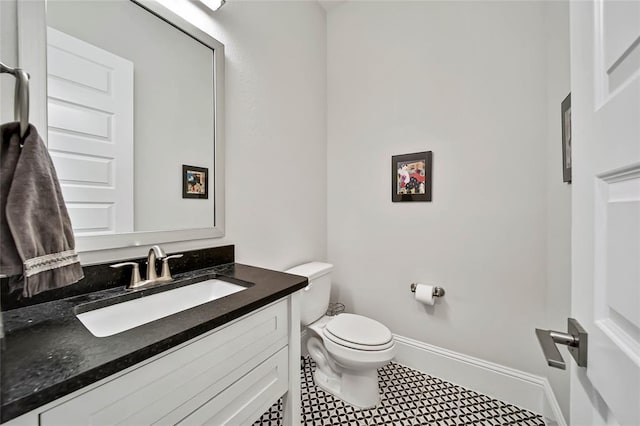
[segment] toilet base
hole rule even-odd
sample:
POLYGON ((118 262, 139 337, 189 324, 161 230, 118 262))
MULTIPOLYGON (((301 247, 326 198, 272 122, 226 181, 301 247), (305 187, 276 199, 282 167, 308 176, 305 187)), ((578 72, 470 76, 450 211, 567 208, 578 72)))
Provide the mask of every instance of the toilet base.
POLYGON ((360 409, 374 408, 380 401, 380 395, 378 387, 378 374, 376 369, 354 371, 342 370, 339 377, 330 377, 317 367, 313 377, 316 385, 326 392, 350 405, 360 409))

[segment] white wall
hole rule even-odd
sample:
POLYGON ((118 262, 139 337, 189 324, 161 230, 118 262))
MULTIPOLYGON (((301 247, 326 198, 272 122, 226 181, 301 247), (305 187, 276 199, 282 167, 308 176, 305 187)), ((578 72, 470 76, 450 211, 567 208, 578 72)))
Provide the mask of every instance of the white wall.
POLYGON ((543 5, 539 2, 348 2, 327 12, 328 108, 328 260, 336 265, 334 297, 347 304, 347 309, 378 319, 398 334, 539 375, 547 371, 533 328, 545 324, 547 296, 547 113, 546 48, 543 5), (433 203, 391 203, 390 156, 426 150, 434 151, 433 203), (413 300, 408 286, 415 281, 441 284, 448 293, 437 306, 426 308, 413 300))
MULTIPOLYGON (((193 2, 160 1, 226 45, 226 235, 224 239, 203 240, 163 245, 169 252, 235 243, 237 261, 270 268, 283 269, 305 261, 326 258, 326 80, 325 53, 326 31, 324 10, 315 2, 293 2, 231 1, 214 14, 193 2)), ((81 253, 84 263, 147 254, 143 248, 130 248, 101 253, 81 253)))
MULTIPOLYGON (((547 261, 546 322, 538 327, 566 331, 567 319, 570 315, 571 297, 571 185, 563 183, 561 146, 562 134, 560 104, 570 90, 569 1, 545 2, 545 26, 547 57, 547 184, 547 261)), ((564 415, 565 419, 569 422, 569 369, 565 370, 546 368, 547 375, 564 415)), ((560 349, 566 363, 573 363, 572 358, 566 349, 560 349)), ((540 357, 539 363, 544 365, 544 359, 540 357)))

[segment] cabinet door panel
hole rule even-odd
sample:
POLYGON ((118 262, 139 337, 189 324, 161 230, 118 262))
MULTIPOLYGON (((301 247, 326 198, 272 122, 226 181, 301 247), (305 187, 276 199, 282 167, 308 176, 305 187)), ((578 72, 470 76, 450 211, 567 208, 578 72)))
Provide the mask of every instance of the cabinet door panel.
POLYGON ((287 391, 288 379, 288 357, 287 348, 283 348, 276 354, 258 366, 223 392, 208 402, 178 424, 188 426, 209 425, 213 426, 228 425, 250 425, 260 416, 254 417, 256 412, 260 412, 258 408, 266 409, 287 391))

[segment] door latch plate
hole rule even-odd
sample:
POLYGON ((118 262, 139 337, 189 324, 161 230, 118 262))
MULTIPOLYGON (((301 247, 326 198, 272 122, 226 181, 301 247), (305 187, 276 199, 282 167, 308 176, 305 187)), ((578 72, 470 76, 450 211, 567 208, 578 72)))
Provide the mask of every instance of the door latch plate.
POLYGON ((576 338, 577 342, 575 346, 571 345, 567 346, 570 353, 579 367, 587 367, 588 332, 579 324, 577 320, 573 318, 568 318, 568 333, 576 338))

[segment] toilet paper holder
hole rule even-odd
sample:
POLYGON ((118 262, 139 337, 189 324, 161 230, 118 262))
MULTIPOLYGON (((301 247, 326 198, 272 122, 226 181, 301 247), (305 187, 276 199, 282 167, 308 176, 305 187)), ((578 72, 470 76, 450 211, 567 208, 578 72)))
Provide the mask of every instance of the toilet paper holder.
MULTIPOLYGON (((437 286, 436 285, 433 289, 433 293, 432 293, 434 297, 442 297, 446 294, 444 288, 437 286)), ((415 293, 417 285, 417 283, 413 283, 410 285, 410 289, 412 293, 415 293)))

